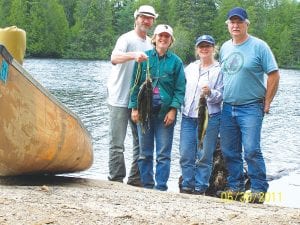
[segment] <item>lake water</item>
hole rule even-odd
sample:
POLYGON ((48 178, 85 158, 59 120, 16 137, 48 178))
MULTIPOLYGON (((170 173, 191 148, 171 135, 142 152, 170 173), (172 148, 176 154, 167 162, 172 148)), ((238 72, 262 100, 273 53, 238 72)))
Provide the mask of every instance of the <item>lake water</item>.
MULTIPOLYGON (((89 170, 72 175, 77 176, 98 179, 107 179, 108 171, 108 110, 106 102, 106 81, 111 69, 111 64, 107 61, 103 61, 48 59, 25 59, 24 68, 39 82, 51 92, 54 96, 71 110, 77 114, 91 134, 93 138, 94 156, 94 162, 92 166, 89 170)), ((266 163, 267 169, 267 174, 270 181, 270 187, 269 191, 272 198, 266 204, 271 204, 295 207, 300 208, 300 159, 299 155, 300 143, 300 93, 299 89, 300 79, 300 71, 292 70, 280 70, 281 76, 280 84, 278 92, 273 102, 270 113, 265 116, 262 133, 262 148, 266 163)), ((178 143, 179 145, 179 134, 180 120, 178 120, 175 129, 173 146, 170 178, 168 183, 170 191, 178 191, 177 184, 180 173, 178 143)), ((131 161, 131 134, 129 131, 125 141, 125 155, 127 168, 129 168, 131 161)))

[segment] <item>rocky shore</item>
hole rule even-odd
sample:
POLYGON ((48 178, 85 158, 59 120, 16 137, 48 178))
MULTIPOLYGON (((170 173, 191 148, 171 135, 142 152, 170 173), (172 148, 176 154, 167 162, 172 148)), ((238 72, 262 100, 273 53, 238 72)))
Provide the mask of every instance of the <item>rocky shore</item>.
POLYGON ((82 224, 86 225, 93 224, 134 224, 138 225, 145 224, 159 224, 163 225, 184 224, 192 225, 209 224, 237 224, 241 225, 250 224, 300 224, 300 209, 267 205, 266 204, 260 205, 227 201, 211 197, 190 195, 170 192, 163 192, 134 187, 119 183, 90 179, 55 176, 46 176, 30 177, 18 177, 0 178, 0 224, 30 224, 34 225, 55 224, 82 224))

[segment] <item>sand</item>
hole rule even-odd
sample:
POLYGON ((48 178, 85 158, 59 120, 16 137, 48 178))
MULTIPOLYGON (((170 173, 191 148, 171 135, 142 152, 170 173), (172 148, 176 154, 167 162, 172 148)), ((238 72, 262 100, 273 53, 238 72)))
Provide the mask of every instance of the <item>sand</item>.
POLYGON ((125 184, 106 181, 80 178, 43 176, 44 177, 22 177, 0 178, 0 224, 35 224, 112 224, 160 224, 165 225, 172 224, 186 224, 190 225, 207 224, 237 224, 241 225, 248 224, 300 224, 300 209, 277 206, 252 204, 233 201, 225 201, 217 198, 151 190, 130 186, 125 184))

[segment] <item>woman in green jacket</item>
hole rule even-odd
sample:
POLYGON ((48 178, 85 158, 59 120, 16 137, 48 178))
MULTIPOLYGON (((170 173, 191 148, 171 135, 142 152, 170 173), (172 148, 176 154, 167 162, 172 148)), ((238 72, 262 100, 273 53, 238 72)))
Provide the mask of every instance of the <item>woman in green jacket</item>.
POLYGON ((139 64, 136 62, 131 84, 131 93, 129 102, 129 106, 132 110, 131 116, 133 121, 138 123, 138 128, 140 148, 140 154, 138 162, 142 183, 145 188, 154 188, 160 190, 167 190, 167 182, 169 177, 170 171, 171 152, 173 139, 174 128, 176 121, 177 110, 179 110, 183 102, 185 93, 185 78, 183 64, 181 59, 169 49, 174 40, 173 31, 169 25, 160 24, 155 28, 154 35, 152 39, 153 49, 145 52, 149 59, 139 64), (151 85, 150 98, 140 95, 139 92, 146 80, 151 85), (156 148, 156 167, 155 180, 153 169, 154 141, 156 148), (138 108, 147 105, 148 109, 144 108, 138 108), (147 111, 146 116, 143 112, 147 111))

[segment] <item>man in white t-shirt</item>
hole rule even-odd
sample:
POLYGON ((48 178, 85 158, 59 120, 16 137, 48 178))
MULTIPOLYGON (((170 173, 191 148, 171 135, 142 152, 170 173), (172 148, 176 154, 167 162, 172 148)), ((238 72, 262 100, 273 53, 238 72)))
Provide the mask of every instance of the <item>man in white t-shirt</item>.
POLYGON ((130 82, 133 71, 135 61, 140 62, 147 60, 147 55, 143 52, 152 48, 151 41, 147 34, 158 15, 152 6, 146 5, 142 5, 135 11, 134 16, 135 20, 134 29, 120 36, 117 41, 114 49, 111 55, 112 70, 107 83, 109 115, 109 173, 108 180, 122 182, 126 175, 126 169, 124 157, 124 141, 126 136, 128 121, 132 129, 133 143, 133 160, 128 178, 128 184, 136 186, 140 186, 140 177, 137 162, 139 155, 139 145, 136 124, 131 121, 130 117, 131 113, 128 106, 130 87, 130 82))

